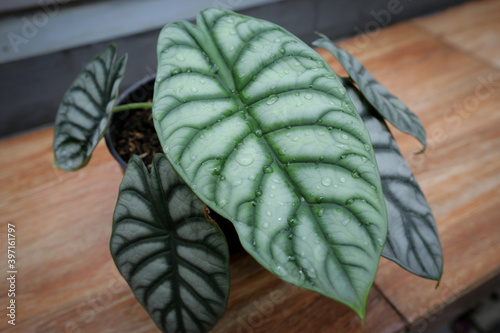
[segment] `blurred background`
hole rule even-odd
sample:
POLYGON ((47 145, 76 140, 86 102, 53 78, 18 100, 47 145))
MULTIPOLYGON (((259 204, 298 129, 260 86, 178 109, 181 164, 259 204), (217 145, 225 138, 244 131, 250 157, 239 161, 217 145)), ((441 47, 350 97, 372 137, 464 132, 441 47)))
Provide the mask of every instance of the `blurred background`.
POLYGON ((8 136, 52 123, 59 103, 65 91, 83 66, 110 42, 115 40, 120 54, 129 53, 128 67, 121 89, 125 89, 134 82, 156 72, 156 42, 159 31, 167 23, 182 20, 194 21, 197 12, 206 7, 216 7, 228 9, 276 23, 284 27, 309 44, 315 37, 313 31, 319 31, 336 40, 378 29, 414 17, 442 10, 463 0, 290 0, 192 0, 186 1, 156 0, 1 0, 0 5, 0 124, 0 139, 8 136))

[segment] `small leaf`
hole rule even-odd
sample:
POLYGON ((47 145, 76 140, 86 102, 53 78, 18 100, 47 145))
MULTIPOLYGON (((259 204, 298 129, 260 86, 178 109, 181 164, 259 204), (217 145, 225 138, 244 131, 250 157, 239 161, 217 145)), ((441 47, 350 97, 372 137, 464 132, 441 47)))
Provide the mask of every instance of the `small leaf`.
POLYGON ((163 154, 155 154, 150 178, 146 168, 138 156, 134 156, 129 162, 120 189, 119 195, 113 218, 113 230, 110 245, 111 252, 116 265, 130 286, 139 302, 143 305, 159 328, 164 332, 204 332, 210 330, 225 311, 229 292, 229 255, 224 236, 219 228, 205 219, 203 209, 203 204, 192 192, 177 175, 163 154))
POLYGON ((283 280, 325 295, 348 305, 363 318, 368 294, 374 278, 386 235, 387 217, 379 176, 369 135, 338 78, 318 54, 292 34, 272 23, 217 9, 206 9, 198 15, 196 26, 185 21, 167 25, 160 34, 158 48, 158 75, 156 80, 153 113, 160 141, 167 156, 176 170, 201 200, 222 216, 233 222, 244 248, 265 267, 283 280))
POLYGON ((435 221, 430 208, 418 184, 400 152, 396 143, 388 127, 365 98, 348 80, 344 80, 344 85, 354 104, 361 116, 371 136, 378 165, 381 176, 382 184, 389 220, 389 225, 386 243, 382 255, 386 258, 395 262, 408 271, 422 277, 435 280, 439 280, 442 274, 443 262, 441 247, 435 221))
POLYGON ((126 54, 116 62, 116 46, 112 44, 86 65, 65 94, 57 112, 55 122, 53 147, 55 156, 55 166, 68 171, 74 171, 86 165, 97 144, 103 136, 107 128, 113 107, 116 101, 119 87, 125 70, 127 58, 126 54))
POLYGON ((314 46, 323 48, 330 52, 343 66, 351 78, 358 86, 365 97, 378 112, 383 117, 401 131, 412 135, 420 141, 423 145, 422 152, 426 148, 426 135, 424 127, 416 115, 403 103, 398 98, 392 94, 372 76, 356 58, 344 50, 336 46, 335 43, 328 39, 325 35, 319 34, 321 38, 313 42, 314 46))

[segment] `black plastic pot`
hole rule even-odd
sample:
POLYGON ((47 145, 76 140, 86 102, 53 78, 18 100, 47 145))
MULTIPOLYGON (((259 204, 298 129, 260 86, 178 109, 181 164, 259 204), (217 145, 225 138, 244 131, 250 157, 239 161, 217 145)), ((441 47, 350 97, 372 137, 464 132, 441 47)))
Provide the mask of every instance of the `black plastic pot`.
MULTIPOLYGON (((142 80, 134 84, 124 91, 117 99, 117 105, 145 102, 153 98, 155 75, 153 75, 142 80)), ((116 147, 117 131, 124 126, 122 126, 126 119, 135 111, 133 110, 127 110, 112 115, 108 130, 105 135, 105 142, 111 154, 125 171, 128 162, 123 159, 118 153, 116 147)), ((230 221, 222 217, 211 209, 209 214, 212 219, 216 221, 219 226, 224 233, 228 244, 230 253, 235 253, 243 251, 243 248, 239 240, 239 238, 233 225, 230 221)))
MULTIPOLYGON (((147 102, 153 98, 155 75, 152 75, 141 80, 132 85, 127 89, 118 97, 116 105, 121 105, 133 103, 147 102)), ((111 154, 122 167, 124 171, 128 163, 118 153, 116 147, 116 137, 117 129, 121 128, 124 122, 131 113, 136 112, 133 110, 127 110, 112 115, 108 129, 105 135, 105 142, 111 154)))

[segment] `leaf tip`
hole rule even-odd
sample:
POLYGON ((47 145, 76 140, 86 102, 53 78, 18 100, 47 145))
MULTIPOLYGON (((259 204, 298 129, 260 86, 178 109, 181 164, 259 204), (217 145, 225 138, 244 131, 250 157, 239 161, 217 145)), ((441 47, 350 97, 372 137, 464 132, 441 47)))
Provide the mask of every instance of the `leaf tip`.
POLYGON ((118 62, 119 64, 123 64, 123 66, 126 66, 128 59, 128 53, 124 53, 121 58, 120 58, 118 62))
POLYGON ((364 325, 364 321, 366 312, 366 302, 362 304, 360 308, 358 308, 354 309, 355 313, 357 314, 361 321, 361 324, 364 325))
POLYGON ((317 31, 315 31, 314 34, 320 38, 327 39, 328 39, 328 37, 322 33, 317 31))
POLYGON ((423 143, 421 140, 422 145, 422 149, 417 152, 416 154, 419 155, 425 152, 427 147, 426 144, 425 140, 423 143))
POLYGON ((442 278, 443 272, 443 262, 441 261, 440 271, 440 275, 435 279, 437 282, 435 288, 436 290, 439 286, 442 278))
POLYGON ((108 46, 108 48, 113 50, 114 51, 118 50, 117 49, 117 46, 115 42, 111 42, 108 46))
POLYGON ((79 169, 86 165, 86 163, 80 165, 75 167, 76 166, 71 166, 68 162, 63 160, 62 163, 59 163, 57 158, 55 158, 53 163, 52 165, 52 169, 58 169, 69 172, 78 170, 79 169))
POLYGON ((61 169, 61 168, 57 162, 57 161, 55 158, 54 161, 52 165, 52 169, 59 169, 57 168, 61 169))

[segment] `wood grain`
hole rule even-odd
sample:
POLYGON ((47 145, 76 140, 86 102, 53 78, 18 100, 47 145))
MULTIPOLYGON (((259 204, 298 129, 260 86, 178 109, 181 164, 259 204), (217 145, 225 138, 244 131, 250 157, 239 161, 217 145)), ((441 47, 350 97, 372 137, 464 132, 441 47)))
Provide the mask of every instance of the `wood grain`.
POLYGON ((383 298, 376 289, 372 289, 368 299, 367 312, 363 326, 361 320, 347 307, 337 302, 312 292, 291 285, 282 281, 263 268, 252 258, 246 254, 232 256, 231 271, 232 280, 231 291, 227 312, 214 329, 213 333, 232 332, 244 333, 255 332, 393 332, 404 328, 404 322, 383 298))
MULTIPOLYGON (((481 28, 473 29, 477 37, 467 35, 468 39, 477 41, 473 48, 458 47, 452 39, 461 34, 454 22, 462 17, 464 8, 471 10, 479 6, 498 13, 499 6, 488 1, 471 3, 450 12, 389 27, 373 34, 347 40, 341 44, 355 54, 378 79, 419 115, 427 130, 429 146, 423 155, 413 154, 421 148, 416 140, 394 129, 394 133, 403 153, 420 184, 435 214, 444 252, 445 268, 441 284, 413 276, 391 262, 382 259, 376 279, 376 287, 371 291, 364 327, 352 311, 343 305, 311 292, 286 284, 265 270, 246 254, 232 255, 231 260, 232 287, 227 311, 213 332, 395 332, 407 329, 423 332, 439 320, 441 314, 454 307, 455 313, 472 302, 492 284, 498 284, 500 273, 500 223, 500 111, 500 72, 496 65, 500 58, 499 53, 484 55, 481 50, 498 47, 499 41, 481 37, 498 29, 500 22, 495 15, 483 15, 481 28), (440 23, 440 17, 451 23, 440 23)), ((15 223, 18 240, 17 321, 16 327, 9 326, 5 318, 0 321, 0 332, 159 332, 136 300, 115 268, 108 250, 112 215, 122 171, 101 142, 87 167, 73 174, 52 169, 52 128, 0 141, 0 245, 5 249, 6 223, 15 223)), ((7 304, 5 262, 1 261, 0 304, 7 304)), ((340 67, 329 54, 319 51, 335 70, 340 67)))
POLYGON ((480 1, 471 2, 462 6, 452 8, 443 13, 427 17, 419 18, 414 21, 418 26, 442 38, 442 40, 453 45, 459 49, 472 54, 488 63, 500 68, 500 26, 498 23, 500 20, 500 4, 495 0, 484 0, 480 1))

